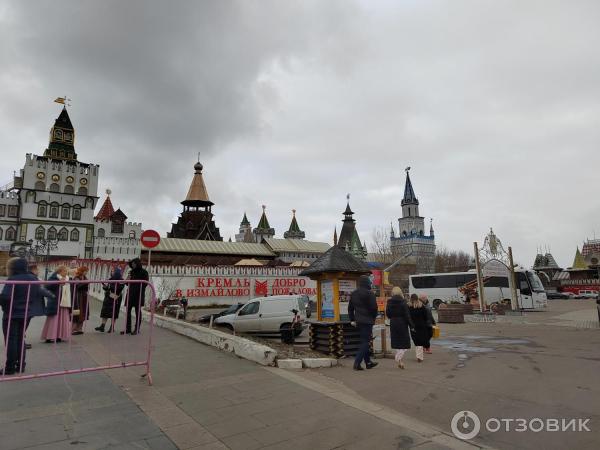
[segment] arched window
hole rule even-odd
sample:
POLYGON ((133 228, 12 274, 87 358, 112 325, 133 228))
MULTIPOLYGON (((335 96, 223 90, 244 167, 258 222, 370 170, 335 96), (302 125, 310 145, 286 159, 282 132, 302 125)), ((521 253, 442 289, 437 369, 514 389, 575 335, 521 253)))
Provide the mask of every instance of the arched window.
POLYGON ((8 228, 5 233, 5 240, 10 241, 15 241, 16 239, 16 232, 15 228, 11 226, 11 227, 8 228))
POLYGON ((67 241, 69 236, 67 228, 62 227, 58 233, 58 240, 61 241, 67 241))
POLYGON ((98 237, 100 238, 104 238, 105 236, 105 230, 103 228, 99 228, 98 231, 98 237))
POLYGON ((70 218, 70 205, 66 204, 63 204, 62 206, 61 215, 61 219, 64 219, 69 220, 70 218))
POLYGON ((55 228, 54 227, 50 227, 48 230, 47 235, 47 239, 50 240, 56 240, 57 236, 57 233, 55 228))
POLYGON ((74 187, 71 185, 66 185, 64 191, 65 194, 74 194, 74 187))
POLYGON ((4 229, 0 228, 0 240, 2 240, 3 236, 3 230, 4 229))
POLYGON ((62 140, 63 138, 63 134, 62 130, 58 129, 57 128, 54 132, 54 135, 56 139, 58 139, 62 140))
POLYGON ((43 226, 40 226, 36 228, 35 233, 35 239, 38 240, 44 240, 45 238, 45 230, 43 226))
POLYGON ((58 192, 60 191, 60 187, 59 184, 55 183, 52 183, 49 190, 52 192, 58 192))
POLYGON ((47 215, 47 204, 45 201, 41 201, 38 203, 37 216, 40 217, 46 217, 47 215))
POLYGON ((80 237, 79 230, 75 228, 71 231, 70 238, 70 240, 73 241, 79 241, 79 235, 80 237))
POLYGON ((136 239, 136 232, 133 230, 132 229, 129 233, 129 238, 132 239, 136 239))
POLYGON ((9 205, 8 210, 8 217, 17 217, 18 215, 18 207, 14 205, 9 205))
POLYGON ((77 205, 76 205, 74 206, 73 207, 72 216, 72 220, 81 220, 81 206, 77 205))
POLYGON ((26 202, 31 202, 35 201, 35 192, 31 191, 28 191, 26 195, 26 202))
POLYGON ((54 202, 50 205, 49 217, 52 218, 58 218, 59 216, 59 207, 58 203, 54 202))
POLYGON ((34 186, 34 187, 36 190, 40 190, 44 191, 46 190, 46 186, 44 182, 42 181, 37 181, 34 186))
POLYGON ((80 188, 79 186, 78 193, 80 195, 87 195, 88 192, 86 187, 81 186, 80 188))

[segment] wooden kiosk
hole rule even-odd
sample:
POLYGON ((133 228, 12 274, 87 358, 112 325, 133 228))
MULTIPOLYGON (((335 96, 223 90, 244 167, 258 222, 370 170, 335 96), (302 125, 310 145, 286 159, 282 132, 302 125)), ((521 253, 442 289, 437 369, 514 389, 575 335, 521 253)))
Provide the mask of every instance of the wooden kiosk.
POLYGON ((348 316, 348 304, 351 294, 357 287, 357 281, 360 276, 370 274, 370 269, 362 262, 346 251, 335 245, 299 274, 317 281, 317 321, 310 323, 310 347, 317 351, 338 357, 356 355, 360 342, 358 329, 351 325, 348 316))

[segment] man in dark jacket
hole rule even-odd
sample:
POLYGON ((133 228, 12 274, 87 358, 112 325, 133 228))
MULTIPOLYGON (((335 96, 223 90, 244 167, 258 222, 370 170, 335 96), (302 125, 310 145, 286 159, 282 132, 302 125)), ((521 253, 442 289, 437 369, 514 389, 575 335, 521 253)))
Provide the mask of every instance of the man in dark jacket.
POLYGON ((371 282, 369 276, 361 276, 358 281, 358 289, 352 292, 349 303, 348 308, 349 317, 352 322, 356 322, 359 330, 361 343, 359 350, 355 358, 354 366, 354 370, 363 370, 361 364, 364 359, 367 370, 375 367, 377 363, 371 362, 369 353, 373 327, 378 310, 375 294, 371 290, 371 282))
MULTIPOLYGON (((23 342, 26 328, 30 318, 43 313, 42 299, 39 284, 5 284, 0 297, 0 302, 3 312, 2 326, 7 354, 4 369, 0 369, 0 375, 10 375, 24 370, 25 366, 26 349, 23 342)), ((37 277, 29 272, 27 259, 23 258, 11 258, 7 264, 7 281, 37 281, 37 277)))
MULTIPOLYGON (((146 283, 134 282, 132 283, 128 283, 128 297, 126 323, 126 331, 120 334, 126 334, 124 333, 135 335, 139 333, 141 324, 141 309, 144 305, 145 297, 146 283), (135 310, 136 316, 136 321, 134 330, 132 331, 131 323, 133 310, 135 310)), ((149 274, 143 267, 140 258, 134 258, 129 263, 130 271, 129 276, 129 280, 149 281, 149 274)))

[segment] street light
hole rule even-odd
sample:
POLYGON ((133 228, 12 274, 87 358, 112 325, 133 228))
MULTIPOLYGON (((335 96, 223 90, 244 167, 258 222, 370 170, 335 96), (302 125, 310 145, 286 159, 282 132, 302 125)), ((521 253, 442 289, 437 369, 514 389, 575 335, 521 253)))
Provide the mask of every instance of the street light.
POLYGON ((48 276, 48 263, 51 250, 56 250, 58 247, 58 239, 36 239, 35 245, 33 245, 33 239, 29 240, 30 251, 30 255, 39 260, 40 256, 44 259, 45 267, 45 272, 44 279, 47 280, 48 276))

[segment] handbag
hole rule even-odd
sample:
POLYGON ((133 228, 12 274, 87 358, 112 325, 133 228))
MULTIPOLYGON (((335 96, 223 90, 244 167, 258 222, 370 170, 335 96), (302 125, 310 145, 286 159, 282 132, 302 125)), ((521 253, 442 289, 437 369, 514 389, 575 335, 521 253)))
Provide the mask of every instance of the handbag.
POLYGON ((433 338, 439 338, 441 334, 441 331, 439 326, 435 325, 432 327, 433 331, 433 338))
POLYGON ((74 309, 72 312, 72 316, 79 316, 81 313, 82 312, 78 309, 74 309))

